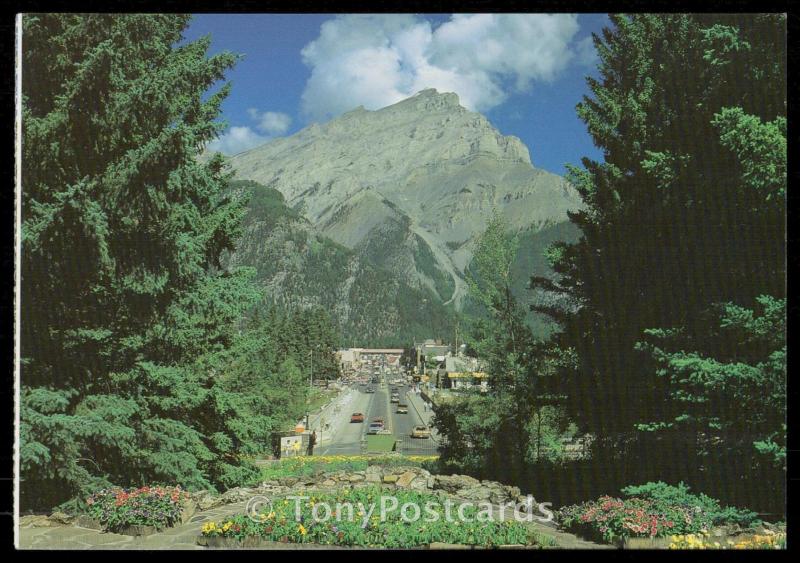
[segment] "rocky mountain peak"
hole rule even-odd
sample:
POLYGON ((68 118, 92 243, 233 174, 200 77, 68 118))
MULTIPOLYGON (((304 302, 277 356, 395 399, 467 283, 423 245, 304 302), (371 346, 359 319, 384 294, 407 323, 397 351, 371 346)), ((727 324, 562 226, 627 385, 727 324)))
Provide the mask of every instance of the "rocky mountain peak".
POLYGON ((433 287, 444 302, 458 304, 466 289, 462 274, 471 259, 473 243, 495 209, 504 214, 512 228, 520 229, 566 221, 566 212, 580 206, 577 194, 562 178, 533 167, 527 148, 517 137, 502 135, 484 116, 460 106, 458 95, 426 89, 407 99, 373 112, 359 107, 322 125, 314 124, 292 136, 276 140, 231 158, 231 165, 238 179, 253 180, 281 191, 288 205, 300 211, 322 234, 347 247, 362 252, 403 278, 433 287))

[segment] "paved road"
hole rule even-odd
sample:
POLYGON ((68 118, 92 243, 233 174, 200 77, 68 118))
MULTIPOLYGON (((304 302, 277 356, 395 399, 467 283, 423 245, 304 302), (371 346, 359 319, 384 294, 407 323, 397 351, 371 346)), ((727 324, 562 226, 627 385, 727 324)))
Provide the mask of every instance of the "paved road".
MULTIPOLYGON (((390 403, 391 386, 384 380, 377 385, 372 385, 376 393, 366 393, 365 388, 359 387, 356 395, 347 410, 338 413, 337 420, 333 421, 329 436, 331 440, 324 440, 314 451, 318 455, 353 454, 361 453, 361 441, 369 423, 374 419, 379 417, 384 419, 387 428, 401 443, 400 448, 403 453, 415 455, 433 454, 437 452, 435 439, 414 439, 410 436, 414 425, 425 424, 407 396, 411 390, 408 385, 397 385, 400 400, 408 405, 408 414, 397 414, 396 403, 390 403), (349 422, 352 412, 360 412, 365 414, 364 424, 349 422)), ((422 401, 415 401, 416 406, 422 401)))

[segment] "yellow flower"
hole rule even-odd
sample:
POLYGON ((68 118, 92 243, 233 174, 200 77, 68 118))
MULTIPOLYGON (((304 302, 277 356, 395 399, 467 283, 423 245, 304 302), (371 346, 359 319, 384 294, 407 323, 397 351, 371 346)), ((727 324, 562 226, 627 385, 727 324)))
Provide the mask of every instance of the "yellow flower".
POLYGON ((300 524, 298 528, 299 533, 303 536, 307 534, 307 531, 305 527, 301 524, 300 524))

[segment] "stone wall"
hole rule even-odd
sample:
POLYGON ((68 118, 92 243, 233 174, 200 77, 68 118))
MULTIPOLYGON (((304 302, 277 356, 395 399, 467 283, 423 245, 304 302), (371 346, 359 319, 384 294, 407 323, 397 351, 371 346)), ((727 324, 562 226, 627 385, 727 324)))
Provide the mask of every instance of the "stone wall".
POLYGON ((524 502, 525 498, 521 495, 518 487, 504 485, 493 481, 480 481, 467 475, 434 475, 422 468, 411 466, 387 467, 376 465, 361 471, 339 471, 323 473, 312 477, 285 477, 266 481, 254 488, 240 487, 231 489, 220 495, 214 495, 207 491, 192 493, 191 501, 196 504, 197 510, 206 510, 227 504, 245 501, 257 495, 272 497, 284 497, 290 495, 301 495, 309 491, 332 491, 343 487, 358 488, 380 486, 386 490, 402 489, 439 494, 457 499, 476 502, 488 501, 494 504, 513 502, 524 502))

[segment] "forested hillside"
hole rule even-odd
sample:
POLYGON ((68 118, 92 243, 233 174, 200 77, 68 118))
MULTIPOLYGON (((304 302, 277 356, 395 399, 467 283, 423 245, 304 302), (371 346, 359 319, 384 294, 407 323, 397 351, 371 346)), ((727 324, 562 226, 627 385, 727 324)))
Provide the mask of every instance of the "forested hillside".
POLYGON ((267 302, 281 309, 324 308, 338 326, 343 339, 342 345, 399 346, 416 339, 435 337, 445 338, 452 333, 454 314, 451 309, 444 307, 436 294, 423 289, 415 289, 369 260, 364 254, 346 248, 317 233, 314 227, 297 212, 286 205, 280 191, 251 181, 233 181, 229 187, 235 195, 249 199, 249 206, 235 251, 225 258, 231 266, 250 266, 256 269, 256 279, 267 302))

